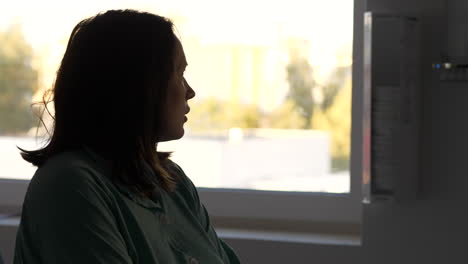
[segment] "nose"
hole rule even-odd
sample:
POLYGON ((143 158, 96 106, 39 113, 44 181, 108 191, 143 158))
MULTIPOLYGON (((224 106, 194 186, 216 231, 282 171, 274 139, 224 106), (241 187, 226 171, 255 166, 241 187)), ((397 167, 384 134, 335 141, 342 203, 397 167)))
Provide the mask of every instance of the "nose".
POLYGON ((195 92, 185 79, 184 79, 187 89, 186 96, 187 100, 194 98, 196 94, 195 93, 195 92))

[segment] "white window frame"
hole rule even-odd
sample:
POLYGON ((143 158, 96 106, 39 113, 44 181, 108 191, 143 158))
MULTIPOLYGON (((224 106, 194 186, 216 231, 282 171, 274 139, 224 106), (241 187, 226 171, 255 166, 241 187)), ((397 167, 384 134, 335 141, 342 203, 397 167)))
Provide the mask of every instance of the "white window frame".
MULTIPOLYGON (((362 24, 365 7, 365 0, 354 0, 353 58, 352 75, 353 79, 352 108, 350 183, 350 193, 346 194, 282 192, 247 190, 199 188, 199 194, 215 223, 220 219, 238 219, 260 223, 266 220, 274 221, 282 227, 281 223, 302 223, 303 227, 299 226, 298 229, 308 229, 315 224, 324 227, 323 223, 338 226, 352 226, 360 231, 361 219, 361 205, 362 195, 361 190, 362 160, 362 78, 363 30, 362 24)), ((19 213, 30 180, 0 179, 0 213, 19 213)), ((236 227, 233 221, 227 221, 227 227, 236 227)), ((356 229, 349 232, 356 234, 356 229)))
MULTIPOLYGON (((352 77, 352 123, 351 132, 350 193, 346 194, 282 192, 245 190, 199 188, 200 196, 212 217, 226 219, 244 219, 254 222, 261 222, 267 220, 273 220, 280 226, 289 226, 281 224, 289 222, 300 225, 296 230, 310 230, 320 232, 323 227, 331 224, 336 231, 353 234, 360 234, 362 206, 362 190, 361 186, 362 168, 362 122, 363 110, 362 106, 363 90, 363 18, 365 10, 365 0, 354 0, 353 54, 352 77), (351 230, 342 227, 351 227, 351 230)), ((239 227, 231 223, 232 227, 239 227)))

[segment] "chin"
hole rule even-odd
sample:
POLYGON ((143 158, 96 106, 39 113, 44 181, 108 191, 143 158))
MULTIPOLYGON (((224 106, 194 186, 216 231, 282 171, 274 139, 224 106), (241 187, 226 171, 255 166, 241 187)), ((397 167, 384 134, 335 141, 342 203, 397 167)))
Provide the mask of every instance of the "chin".
POLYGON ((168 141, 177 140, 183 137, 185 133, 184 129, 182 127, 181 129, 172 133, 170 133, 160 138, 159 142, 163 142, 168 141))

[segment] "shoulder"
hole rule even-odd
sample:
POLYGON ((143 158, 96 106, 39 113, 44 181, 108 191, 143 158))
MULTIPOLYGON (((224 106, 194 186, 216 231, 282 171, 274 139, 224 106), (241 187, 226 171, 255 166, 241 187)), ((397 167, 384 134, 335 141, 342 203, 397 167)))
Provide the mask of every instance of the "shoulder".
POLYGON ((106 200, 105 197, 109 195, 106 178, 100 165, 91 158, 83 151, 77 150, 78 151, 63 152, 52 157, 42 166, 37 170, 30 183, 26 196, 25 203, 38 206, 42 203, 52 204, 57 203, 63 203, 77 198, 84 199, 95 199, 106 200))
MULTIPOLYGON (((125 228, 122 224, 122 217, 116 197, 116 193, 111 190, 110 185, 103 177, 100 162, 96 163, 90 155, 83 151, 73 151, 58 154, 50 158, 44 165, 39 168, 30 183, 23 206, 17 244, 19 250, 30 249, 37 250, 46 263, 65 263, 73 254, 73 258, 83 260, 76 263, 96 263, 99 257, 99 263, 130 263, 124 239, 119 232, 125 228), (58 253, 57 248, 61 249, 58 253)), ((23 251, 23 255, 30 253, 23 251)))
POLYGON ((97 167, 93 160, 86 156, 86 154, 82 151, 78 150, 76 151, 72 151, 60 153, 49 158, 36 172, 32 179, 31 184, 46 183, 56 183, 63 187, 72 184, 77 184, 81 181, 89 180, 98 173, 97 167))

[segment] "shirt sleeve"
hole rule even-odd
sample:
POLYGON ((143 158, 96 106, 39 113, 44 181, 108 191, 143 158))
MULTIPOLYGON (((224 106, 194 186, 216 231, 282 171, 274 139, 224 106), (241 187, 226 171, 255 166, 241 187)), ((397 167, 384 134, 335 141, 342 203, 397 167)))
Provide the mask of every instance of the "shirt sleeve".
POLYGON ((90 171, 85 168, 60 168, 54 171, 50 170, 44 172, 31 182, 23 207, 22 217, 17 238, 15 253, 15 263, 48 263, 53 264, 57 263, 120 264, 128 264, 132 263, 124 240, 120 233, 113 212, 112 200, 104 186, 98 184, 90 171))
POLYGON ((212 225, 211 226, 209 215, 205 207, 201 201, 199 197, 198 192, 195 186, 188 176, 187 177, 181 168, 177 164, 173 163, 176 168, 181 179, 186 186, 191 197, 190 198, 192 201, 192 207, 195 215, 197 216, 198 220, 203 227, 205 231, 208 235, 213 241, 216 245, 217 249, 223 257, 223 259, 227 259, 229 264, 239 264, 240 261, 234 250, 221 239, 217 235, 212 225))

